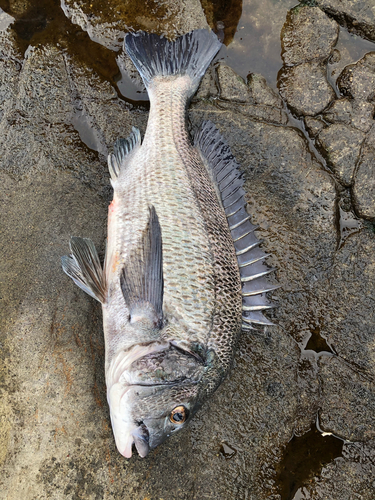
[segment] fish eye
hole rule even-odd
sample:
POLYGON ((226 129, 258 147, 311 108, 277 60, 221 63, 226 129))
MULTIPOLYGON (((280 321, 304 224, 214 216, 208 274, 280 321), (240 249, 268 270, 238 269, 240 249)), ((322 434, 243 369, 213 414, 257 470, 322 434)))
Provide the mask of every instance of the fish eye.
POLYGON ((169 418, 171 422, 178 425, 184 423, 188 417, 188 411, 184 406, 180 405, 180 406, 175 407, 172 411, 169 418))

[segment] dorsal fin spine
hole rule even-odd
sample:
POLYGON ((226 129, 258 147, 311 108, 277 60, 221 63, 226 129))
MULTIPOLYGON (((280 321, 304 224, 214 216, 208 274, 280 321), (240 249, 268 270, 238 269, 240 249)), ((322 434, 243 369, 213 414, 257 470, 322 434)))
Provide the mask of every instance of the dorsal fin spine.
POLYGON ((108 156, 108 166, 112 181, 115 181, 119 177, 121 170, 126 166, 126 161, 129 157, 141 144, 141 138, 140 131, 136 127, 132 127, 132 133, 125 139, 121 138, 116 141, 114 145, 114 152, 108 156))
POLYGON ((265 282, 265 277, 273 271, 263 261, 269 256, 260 250, 259 245, 263 242, 256 238, 254 231, 259 227, 252 224, 246 209, 247 205, 245 197, 243 174, 228 145, 224 140, 216 127, 210 122, 204 122, 195 137, 194 144, 200 152, 209 174, 215 185, 219 200, 224 209, 232 236, 238 262, 242 285, 246 290, 243 294, 243 321, 246 329, 251 328, 250 324, 271 325, 270 321, 262 315, 261 311, 275 307, 267 300, 266 293, 277 288, 265 282), (260 284, 253 290, 248 288, 254 281, 260 284))

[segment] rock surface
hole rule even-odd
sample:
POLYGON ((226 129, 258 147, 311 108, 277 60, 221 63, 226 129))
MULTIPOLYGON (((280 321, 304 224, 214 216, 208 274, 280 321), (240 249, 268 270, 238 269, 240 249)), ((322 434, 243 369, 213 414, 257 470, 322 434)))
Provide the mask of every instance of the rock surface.
MULTIPOLYGON (((277 267, 276 279, 283 287, 274 295, 280 306, 269 315, 278 326, 256 330, 241 336, 232 374, 182 434, 175 436, 141 460, 137 455, 126 461, 115 449, 105 394, 104 351, 100 306, 76 287, 61 271, 59 258, 67 252, 70 235, 92 237, 103 258, 108 203, 111 197, 105 156, 118 136, 126 136, 134 124, 144 133, 147 117, 146 108, 135 108, 119 98, 113 87, 56 45, 47 44, 28 51, 25 57, 17 50, 13 34, 9 29, 0 38, 0 140, 3 153, 0 160, 1 195, 0 324, 0 497, 10 500, 79 499, 169 500, 218 499, 280 500, 277 469, 293 435, 304 435, 318 419, 322 429, 344 439, 343 456, 326 465, 319 476, 311 479, 306 458, 306 484, 299 487, 301 498, 335 499, 373 499, 374 456, 375 355, 373 337, 375 288, 375 232, 369 222, 342 239, 341 219, 351 211, 350 192, 341 188, 327 169, 312 155, 302 133, 288 124, 282 101, 260 75, 252 74, 246 82, 223 63, 208 71, 188 113, 193 130, 204 120, 211 119, 220 129, 243 168, 253 222, 259 225, 265 249, 273 254, 268 263, 277 267), (321 352, 311 343, 314 338, 326 343, 328 351, 321 352)), ((359 102, 372 103, 366 99, 340 99, 320 118, 306 117, 306 126, 328 148, 342 139, 344 129, 365 139, 354 175, 353 197, 357 213, 370 218, 374 208, 372 190, 374 148, 373 131, 355 126, 353 107, 359 102)), ((202 21, 202 12, 196 7, 191 16, 179 25, 182 30, 202 21)), ((109 21, 97 15, 97 26, 109 21)), ((339 159, 337 172, 347 164, 339 159)))
POLYGON ((280 93, 295 114, 300 115, 316 115, 320 113, 332 102, 335 97, 334 90, 328 82, 326 76, 326 65, 322 62, 310 61, 291 67, 284 67, 279 80, 280 93))
POLYGON ((364 133, 351 127, 341 123, 336 123, 322 130, 318 137, 318 143, 324 152, 329 165, 335 173, 343 186, 351 186, 353 182, 354 171, 365 137, 364 133))
POLYGON ((353 33, 375 41, 375 4, 371 1, 345 0, 315 0, 315 3, 324 11, 335 19, 343 26, 353 33))
POLYGON ((291 10, 282 31, 283 58, 284 64, 279 80, 280 93, 294 112, 299 115, 316 115, 325 109, 335 96, 334 90, 328 82, 326 74, 326 65, 338 37, 339 27, 337 23, 329 18, 317 7, 311 7, 307 6, 297 6, 291 10))
POLYGON ((283 60, 286 65, 294 65, 309 61, 316 59, 327 60, 331 54, 338 37, 339 27, 336 22, 328 17, 317 7, 302 6, 298 6, 291 10, 282 34, 283 52, 282 56, 283 60))
POLYGON ((130 29, 148 31, 171 37, 175 37, 185 32, 200 28, 207 28, 207 23, 203 11, 198 0, 179 0, 175 2, 168 1, 148 0, 137 4, 132 0, 113 0, 105 4, 100 0, 62 0, 61 5, 67 17, 73 22, 89 33, 91 39, 113 50, 118 50, 122 45, 125 33, 130 29))

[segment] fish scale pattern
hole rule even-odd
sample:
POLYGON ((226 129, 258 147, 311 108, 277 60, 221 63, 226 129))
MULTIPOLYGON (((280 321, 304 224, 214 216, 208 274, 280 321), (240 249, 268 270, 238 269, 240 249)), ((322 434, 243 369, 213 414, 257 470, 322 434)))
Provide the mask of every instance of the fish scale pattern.
MULTIPOLYGON (((187 76, 184 89, 183 78, 159 83, 150 91, 152 103, 147 130, 142 145, 127 162, 120 166, 118 176, 112 181, 114 189, 114 202, 110 208, 106 264, 107 282, 110 286, 105 323, 106 331, 111 340, 107 345, 119 347, 112 339, 117 336, 121 337, 122 347, 127 347, 143 340, 136 332, 126 333, 129 328, 127 318, 128 314, 119 284, 119 277, 123 267, 133 249, 141 239, 148 220, 149 206, 153 205, 158 215, 162 233, 163 249, 164 291, 163 309, 165 316, 170 318, 174 336, 182 340, 207 346, 216 305, 215 296, 215 278, 214 263, 204 217, 191 184, 191 180, 176 145, 176 138, 180 133, 176 128, 175 123, 184 123, 186 98, 189 87, 189 80, 187 76), (124 321, 117 321, 120 316, 124 321)), ((185 130, 182 141, 187 147, 190 141, 185 130)), ((108 348, 109 358, 114 351, 108 348)))
MULTIPOLYGON (((210 245, 214 263, 215 293, 215 310, 209 340, 207 345, 209 349, 213 349, 220 361, 224 376, 230 368, 237 339, 241 329, 241 317, 242 305, 240 276, 233 242, 225 214, 215 191, 215 186, 212 182, 205 166, 196 149, 191 146, 184 133, 184 125, 182 121, 176 120, 176 127, 180 125, 180 130, 176 130, 175 139, 177 147, 191 180, 191 184, 197 198, 205 223, 208 241, 210 245)), ((216 389, 215 383, 219 386, 220 380, 212 378, 212 386, 208 389, 208 393, 216 389)))

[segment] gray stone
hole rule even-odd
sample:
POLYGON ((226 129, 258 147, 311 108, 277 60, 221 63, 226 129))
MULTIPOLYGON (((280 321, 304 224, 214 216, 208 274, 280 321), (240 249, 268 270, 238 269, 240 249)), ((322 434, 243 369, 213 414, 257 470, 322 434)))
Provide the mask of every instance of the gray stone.
POLYGON ((142 30, 175 37, 189 31, 199 28, 207 28, 207 23, 202 8, 198 0, 180 0, 173 2, 157 2, 148 1, 135 4, 132 0, 112 0, 104 4, 101 0, 62 0, 61 5, 64 12, 69 19, 87 32, 92 40, 99 43, 112 50, 118 50, 122 45, 125 33, 131 29, 135 31, 142 30))
POLYGON ((281 74, 280 81, 280 94, 285 99, 292 110, 299 115, 315 115, 321 113, 330 103, 335 97, 335 92, 326 79, 326 68, 324 63, 313 61, 300 64, 293 67, 284 67, 281 74))
POLYGON ((375 129, 373 127, 363 147, 361 157, 358 163, 358 167, 355 176, 355 182, 352 190, 353 202, 357 214, 361 217, 375 222, 375 167, 374 163, 375 153, 375 129))
POLYGON ((217 68, 217 73, 218 81, 220 89, 220 97, 225 100, 241 102, 247 102, 251 101, 251 99, 248 87, 244 80, 238 75, 228 66, 224 64, 219 64, 217 68))
MULTIPOLYGON (((373 426, 373 416, 375 409, 375 390, 372 376, 367 376, 358 372, 358 366, 355 360, 344 361, 339 358, 333 357, 320 359, 320 370, 321 390, 323 395, 321 411, 319 413, 321 427, 327 432, 331 432, 350 441, 368 441, 375 439, 375 430, 373 426)), ((372 356, 372 365, 375 360, 372 356)))
POLYGON ((362 132, 342 123, 336 123, 328 127, 321 131, 318 137, 318 144, 329 165, 335 173, 341 183, 345 186, 349 186, 352 184, 355 167, 360 154, 361 148, 366 135, 362 132))
POLYGON ((366 101, 371 101, 375 99, 375 52, 371 52, 367 54, 359 61, 355 64, 350 65, 345 68, 338 79, 337 83, 339 88, 342 93, 354 99, 366 101))
POLYGON ((298 498, 302 499, 325 500, 329 499, 352 500, 356 498, 363 500, 373 500, 375 484, 374 479, 375 474, 374 459, 374 454, 375 442, 373 441, 366 444, 359 442, 345 442, 343 446, 343 457, 338 458, 331 464, 325 465, 319 478, 312 478, 306 486, 300 489, 298 498))
MULTIPOLYGON (((241 77, 225 64, 220 63, 217 67, 217 80, 220 90, 219 94, 221 99, 217 101, 217 106, 221 109, 235 109, 246 117, 251 117, 273 123, 287 124, 287 118, 282 101, 268 85, 265 79, 261 75, 253 74, 248 77, 248 86, 241 77)), ((200 91, 198 91, 198 96, 200 95, 200 91)))
POLYGON ((306 128, 310 136, 314 138, 317 135, 324 129, 326 125, 323 121, 322 119, 308 116, 306 116, 304 120, 306 128))
POLYGON ((374 123, 375 102, 369 102, 358 99, 352 101, 353 112, 352 121, 352 126, 353 126, 364 132, 369 132, 374 123))
POLYGON ((283 57, 284 64, 289 65, 293 65, 298 64, 316 59, 326 60, 330 55, 337 40, 339 31, 339 27, 337 23, 328 17, 317 7, 303 6, 299 5, 290 11, 287 21, 284 26, 282 33, 283 57))
POLYGON ((364 132, 369 132, 374 122, 373 118, 375 109, 375 103, 359 99, 354 99, 347 97, 338 99, 324 112, 324 120, 330 123, 344 123, 364 132))
POLYGON ((283 108, 283 103, 280 97, 273 89, 268 86, 266 79, 262 75, 253 73, 248 76, 247 82, 252 99, 255 104, 261 104, 281 109, 283 108))
POLYGON ((341 98, 343 99, 338 99, 334 101, 332 105, 323 115, 325 120, 330 123, 342 123, 350 125, 351 124, 353 111, 352 105, 352 101, 348 98, 341 98))
POLYGON ((373 2, 365 0, 315 0, 315 3, 323 10, 351 32, 375 41, 375 5, 373 2))

